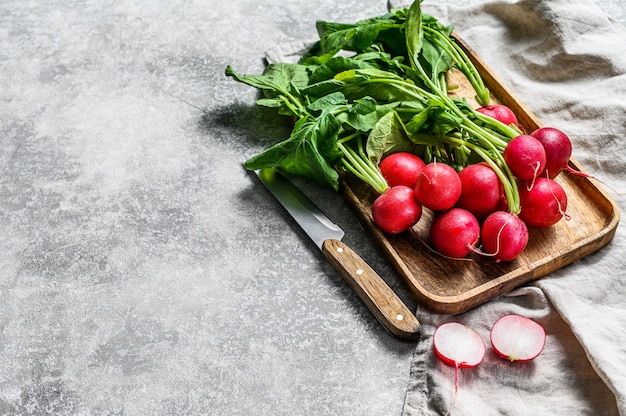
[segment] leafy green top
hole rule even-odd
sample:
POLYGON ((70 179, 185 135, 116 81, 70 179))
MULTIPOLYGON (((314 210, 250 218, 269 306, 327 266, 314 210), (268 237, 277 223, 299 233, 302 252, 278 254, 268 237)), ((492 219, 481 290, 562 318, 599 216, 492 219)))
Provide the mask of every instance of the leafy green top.
POLYGON ((459 169, 482 159, 490 164, 503 182, 510 212, 519 212, 519 197, 515 181, 502 157, 503 148, 520 131, 477 113, 464 99, 449 98, 446 74, 453 69, 462 72, 476 92, 476 100, 481 106, 489 103, 490 95, 474 65, 451 36, 453 28, 422 12, 420 0, 415 0, 409 8, 395 9, 386 14, 350 24, 319 21, 315 24, 320 38, 301 58, 298 63, 275 63, 268 65, 261 75, 241 75, 228 65, 225 75, 262 91, 263 97, 257 100, 257 105, 275 108, 278 113, 295 120, 291 136, 246 161, 246 167, 250 169, 274 167, 291 174, 302 175, 338 190, 338 170, 350 171, 382 194, 388 186, 378 169, 378 164, 385 155, 399 151, 409 151, 422 157, 426 163, 436 159, 459 169))

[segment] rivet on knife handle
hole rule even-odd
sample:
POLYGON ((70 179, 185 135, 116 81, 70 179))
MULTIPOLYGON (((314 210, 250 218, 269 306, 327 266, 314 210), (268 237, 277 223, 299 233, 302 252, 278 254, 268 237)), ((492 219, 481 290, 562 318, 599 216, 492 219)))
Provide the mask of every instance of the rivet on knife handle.
POLYGON ((340 241, 333 239, 329 239, 323 242, 322 250, 325 256, 329 261, 342 275, 383 326, 391 333, 400 339, 413 340, 419 338, 421 330, 420 323, 413 314, 396 294, 372 268, 352 250, 340 241))

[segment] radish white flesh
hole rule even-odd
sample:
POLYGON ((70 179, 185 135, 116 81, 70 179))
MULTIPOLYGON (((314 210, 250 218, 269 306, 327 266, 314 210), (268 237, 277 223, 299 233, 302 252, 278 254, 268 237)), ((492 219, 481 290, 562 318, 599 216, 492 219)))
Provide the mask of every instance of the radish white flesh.
POLYGON ((446 415, 448 415, 455 405, 458 391, 459 381, 459 369, 473 367, 479 364, 482 360, 485 354, 485 345, 479 334, 465 325, 455 322, 451 322, 442 325, 437 328, 433 337, 434 347, 437 356, 446 364, 455 368, 455 389, 452 404, 446 415))
POLYGON ((434 335, 434 345, 435 351, 442 361, 448 365, 460 368, 467 368, 477 366, 482 360, 485 353, 485 345, 479 334, 461 323, 451 322, 439 326, 434 335))
POLYGON ((517 315, 506 315, 498 320, 492 327, 490 337, 493 348, 496 353, 507 360, 523 362, 532 360, 540 354, 544 347, 546 339, 545 330, 541 325, 528 318, 517 315))

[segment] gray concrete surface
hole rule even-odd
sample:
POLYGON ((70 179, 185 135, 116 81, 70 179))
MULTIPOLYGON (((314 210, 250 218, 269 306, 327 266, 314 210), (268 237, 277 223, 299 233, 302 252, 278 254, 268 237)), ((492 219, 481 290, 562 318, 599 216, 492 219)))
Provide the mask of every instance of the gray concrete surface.
MULTIPOLYGON (((311 38, 315 19, 351 21, 385 12, 386 1, 226 1, 42 1, 4 0, 0 5, 0 367, 0 415, 393 415, 401 412, 414 344, 397 341, 389 337, 323 257, 254 178, 240 166, 244 159, 288 133, 289 125, 253 106, 256 92, 223 76, 227 63, 241 72, 261 72, 263 50, 279 42, 311 38)), ((413 309, 417 306, 337 194, 313 187, 307 191, 347 233, 346 241, 364 256, 413 309)), ((600 4, 618 20, 624 17, 624 7, 619 0, 600 4)))

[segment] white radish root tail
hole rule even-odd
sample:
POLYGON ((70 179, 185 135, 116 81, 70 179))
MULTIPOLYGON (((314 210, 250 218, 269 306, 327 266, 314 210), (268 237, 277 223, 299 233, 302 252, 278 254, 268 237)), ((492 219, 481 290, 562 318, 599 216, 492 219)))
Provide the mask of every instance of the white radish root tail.
POLYGON ((559 199, 555 194, 552 188, 552 186, 549 186, 551 194, 556 202, 558 206, 558 210, 559 212, 563 217, 567 221, 571 220, 572 217, 566 212, 561 203, 559 199))
POLYGON ((449 409, 446 412, 444 416, 449 416, 452 410, 455 408, 458 395, 460 366, 457 363, 455 366, 455 385, 453 399, 449 409))

